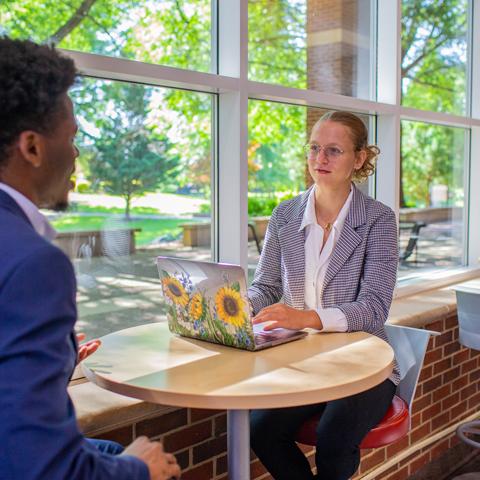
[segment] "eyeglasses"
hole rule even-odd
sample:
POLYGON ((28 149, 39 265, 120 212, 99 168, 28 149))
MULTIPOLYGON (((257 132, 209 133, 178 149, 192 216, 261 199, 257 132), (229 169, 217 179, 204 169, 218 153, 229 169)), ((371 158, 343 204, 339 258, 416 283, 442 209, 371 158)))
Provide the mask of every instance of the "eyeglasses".
POLYGON ((321 145, 315 144, 309 144, 307 143, 304 147, 304 151, 307 158, 316 158, 322 149, 326 158, 337 158, 342 155, 344 151, 337 147, 333 146, 328 146, 326 147, 321 145))

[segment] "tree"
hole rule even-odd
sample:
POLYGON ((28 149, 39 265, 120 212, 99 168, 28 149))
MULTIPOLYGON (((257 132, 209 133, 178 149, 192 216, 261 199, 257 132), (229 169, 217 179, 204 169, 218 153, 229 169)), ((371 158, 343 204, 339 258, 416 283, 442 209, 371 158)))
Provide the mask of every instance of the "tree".
POLYGON ((143 86, 119 82, 108 84, 103 83, 93 88, 93 92, 104 93, 94 102, 97 107, 109 114, 98 116, 90 120, 99 133, 98 137, 89 134, 90 141, 94 140, 89 148, 88 178, 97 188, 108 193, 122 196, 125 201, 125 218, 130 219, 130 206, 132 198, 158 187, 161 182, 176 172, 179 162, 179 157, 168 152, 171 146, 167 139, 155 133, 148 120, 150 97, 150 91, 143 86))
MULTIPOLYGON (((251 99, 249 106, 249 188, 269 193, 287 191, 298 191, 304 188, 304 160, 302 147, 306 140, 306 107, 279 104, 251 99)), ((252 80, 305 89, 307 85, 306 12, 306 2, 302 0, 249 0, 249 75, 252 80)))
MULTIPOLYGON (((211 158, 211 125, 212 103, 209 95, 177 90, 145 87, 101 81, 93 82, 83 79, 83 84, 74 93, 77 115, 81 128, 79 143, 81 154, 78 162, 85 176, 95 180, 95 187, 124 196, 128 210, 131 196, 159 185, 158 178, 169 184, 196 183, 209 187, 211 158), (173 168, 181 161, 185 168, 173 168), (141 89, 145 96, 142 104, 141 89)), ((129 0, 45 0, 40 6, 36 0, 7 0, 0 4, 0 23, 5 32, 15 38, 30 38, 41 43, 54 43, 63 48, 128 58, 180 67, 208 70, 210 66, 210 1, 201 0, 193 10, 191 3, 180 0, 151 1, 129 0)))
MULTIPOLYGON (((466 95, 466 60, 467 0, 444 0, 440 1, 426 0, 403 0, 402 5, 402 88, 404 105, 420 109, 461 114, 465 113, 466 95)), ((443 184, 451 186, 451 196, 453 201, 455 186, 458 190, 460 170, 457 165, 463 165, 463 134, 462 130, 411 122, 402 122, 402 149, 400 187, 400 206, 430 206, 430 190, 433 184, 443 184)))
MULTIPOLYGON (((35 0, 4 0, 0 5, 0 23, 4 31, 16 37, 34 36, 34 40, 56 42, 60 47, 203 71, 212 71, 211 0, 116 0, 45 0, 40 4, 35 0)), ((462 114, 465 110, 466 19, 467 0, 402 0, 402 78, 403 104, 416 108, 462 114)), ((249 0, 249 75, 252 80, 302 88, 307 86, 307 10, 305 0, 249 0)), ((249 188, 270 192, 274 190, 297 189, 303 186, 303 160, 301 148, 306 136, 306 108, 251 100, 249 108, 249 188)), ((155 108, 150 108, 151 129, 156 135, 165 136, 172 145, 168 152, 179 157, 184 169, 171 170, 178 185, 192 183, 202 186, 207 195, 211 179, 212 125, 213 99, 208 94, 188 93, 172 89, 157 89, 155 108)), ((448 182, 454 169, 454 157, 442 146, 442 162, 433 161, 430 173, 426 175, 425 158, 415 153, 411 148, 423 146, 428 137, 422 137, 421 129, 411 129, 405 124, 401 168, 401 206, 424 204, 431 184, 448 182)), ((97 105, 98 95, 84 90, 78 97, 80 115, 90 118, 103 113, 97 105)), ((434 129, 433 145, 450 145, 449 129, 434 129)), ((88 165, 89 157, 84 154, 80 163, 88 165)))

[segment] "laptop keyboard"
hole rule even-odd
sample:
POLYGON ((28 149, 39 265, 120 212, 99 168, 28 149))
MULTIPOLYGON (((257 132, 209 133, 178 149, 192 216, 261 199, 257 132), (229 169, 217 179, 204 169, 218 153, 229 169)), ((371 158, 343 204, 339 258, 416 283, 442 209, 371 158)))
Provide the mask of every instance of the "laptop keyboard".
POLYGON ((254 336, 254 340, 256 345, 261 345, 266 343, 272 340, 274 337, 273 335, 265 333, 256 333, 254 336))

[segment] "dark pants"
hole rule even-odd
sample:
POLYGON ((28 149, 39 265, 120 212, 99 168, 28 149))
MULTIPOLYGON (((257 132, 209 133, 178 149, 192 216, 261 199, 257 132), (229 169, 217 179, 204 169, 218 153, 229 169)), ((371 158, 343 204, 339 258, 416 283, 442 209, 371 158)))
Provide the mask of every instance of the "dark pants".
POLYGON ((117 455, 123 452, 124 449, 123 446, 118 443, 113 441, 105 440, 94 439, 86 438, 87 442, 89 443, 102 453, 113 455, 117 455))
POLYGON ((319 404, 298 407, 251 411, 251 447, 275 480, 311 480, 315 478, 319 480, 347 480, 356 472, 360 461, 359 445, 368 432, 381 421, 390 406, 396 387, 389 379, 367 391, 345 398, 319 404), (321 412, 321 417, 317 427, 316 461, 317 469, 317 477, 313 475, 308 461, 293 439, 303 422, 321 412))

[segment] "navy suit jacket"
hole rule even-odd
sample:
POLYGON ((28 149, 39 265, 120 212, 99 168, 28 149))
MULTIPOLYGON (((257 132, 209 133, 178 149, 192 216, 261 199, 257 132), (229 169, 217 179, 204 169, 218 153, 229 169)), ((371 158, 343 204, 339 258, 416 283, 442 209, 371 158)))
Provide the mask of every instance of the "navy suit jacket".
POLYGON ((88 443, 78 429, 73 405, 67 393, 67 386, 76 361, 77 347, 73 329, 77 317, 75 296, 76 286, 74 271, 71 262, 59 249, 38 235, 21 209, 9 195, 0 190, 0 446, 0 480, 81 480, 86 479, 149 480, 149 473, 145 463, 132 456, 113 456, 101 453, 88 443))

